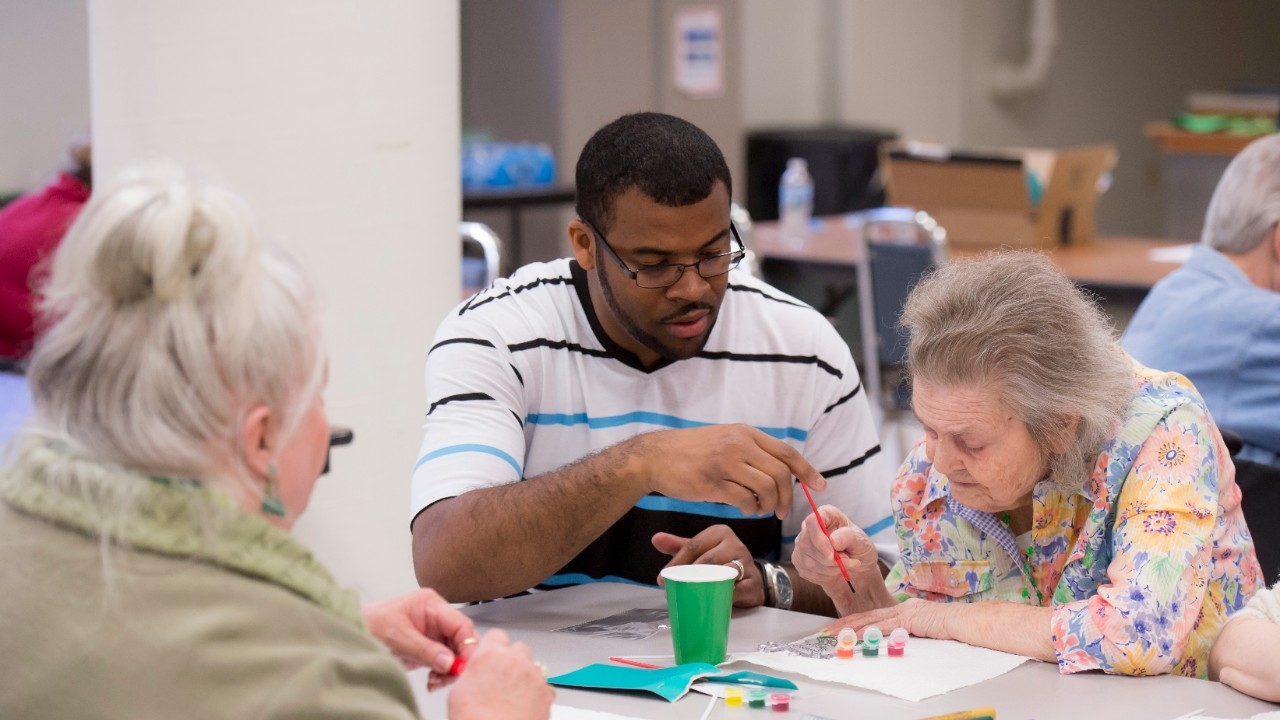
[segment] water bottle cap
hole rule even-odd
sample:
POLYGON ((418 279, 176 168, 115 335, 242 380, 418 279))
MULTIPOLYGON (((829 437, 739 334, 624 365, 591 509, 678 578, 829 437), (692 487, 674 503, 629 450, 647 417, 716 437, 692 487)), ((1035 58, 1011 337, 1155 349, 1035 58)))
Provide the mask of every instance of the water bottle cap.
POLYGON ((787 169, 799 168, 807 170, 807 162, 805 158, 799 157, 793 157, 787 160, 787 169))

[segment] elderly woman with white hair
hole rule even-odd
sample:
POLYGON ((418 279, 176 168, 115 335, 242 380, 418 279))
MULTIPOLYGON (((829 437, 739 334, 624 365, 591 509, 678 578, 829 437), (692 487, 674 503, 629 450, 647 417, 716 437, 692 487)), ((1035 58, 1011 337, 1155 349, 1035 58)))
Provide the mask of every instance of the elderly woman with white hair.
POLYGON ((258 241, 239 202, 225 191, 193 185, 171 171, 136 174, 94 195, 56 254, 44 302, 51 325, 36 346, 28 372, 35 413, 0 470, 0 539, 5 569, 0 578, 0 656, 9 660, 0 676, 0 717, 205 717, 410 718, 418 713, 401 664, 431 667, 431 687, 457 680, 447 700, 452 718, 546 718, 553 695, 526 646, 511 643, 500 630, 478 637, 470 620, 428 589, 364 608, 288 532, 308 503, 328 450, 328 427, 321 395, 328 374, 316 298, 299 268, 281 249, 258 241))
POLYGON ((1042 255, 1025 252, 992 254, 978 260, 948 264, 917 284, 904 309, 902 323, 909 333, 908 362, 914 409, 926 432, 899 469, 891 500, 901 559, 883 580, 877 568, 875 546, 834 507, 821 508, 832 541, 807 520, 795 547, 796 568, 823 587, 844 617, 835 626, 906 628, 912 635, 955 640, 1058 663, 1061 673, 1096 670, 1125 675, 1176 674, 1204 678, 1211 645, 1229 615, 1244 606, 1259 584, 1260 573, 1234 481, 1234 468, 1201 398, 1185 377, 1140 366, 1118 349, 1111 326, 1097 307, 1042 255), (832 546, 846 558, 857 593, 846 586, 834 562, 832 546))

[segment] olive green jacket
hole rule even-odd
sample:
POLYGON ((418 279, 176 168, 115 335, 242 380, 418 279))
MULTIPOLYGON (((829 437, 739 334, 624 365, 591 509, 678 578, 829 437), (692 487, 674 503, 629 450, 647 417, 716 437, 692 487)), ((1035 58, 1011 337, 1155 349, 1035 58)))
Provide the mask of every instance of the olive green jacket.
POLYGON ((0 682, 0 718, 416 718, 415 704, 402 667, 366 630, 354 594, 343 589, 300 543, 260 518, 238 510, 228 499, 193 482, 153 478, 80 458, 54 443, 28 438, 0 473, 0 682), (107 513, 102 508, 130 496, 128 513, 107 513))

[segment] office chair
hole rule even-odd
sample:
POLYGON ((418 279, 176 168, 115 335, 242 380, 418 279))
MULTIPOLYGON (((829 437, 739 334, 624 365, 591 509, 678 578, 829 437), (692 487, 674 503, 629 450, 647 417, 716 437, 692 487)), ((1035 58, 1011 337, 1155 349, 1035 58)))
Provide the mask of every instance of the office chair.
POLYGON ((487 287, 500 276, 502 240, 486 225, 478 222, 463 221, 458 224, 463 247, 462 260, 462 295, 464 299, 487 287))
POLYGON ((863 353, 862 376, 870 403, 887 417, 910 410, 910 399, 903 372, 906 358, 907 338, 898 325, 899 316, 909 293, 919 279, 930 270, 946 260, 946 231, 926 213, 903 207, 885 207, 852 214, 850 221, 855 228, 859 249, 857 269, 857 284, 863 353))

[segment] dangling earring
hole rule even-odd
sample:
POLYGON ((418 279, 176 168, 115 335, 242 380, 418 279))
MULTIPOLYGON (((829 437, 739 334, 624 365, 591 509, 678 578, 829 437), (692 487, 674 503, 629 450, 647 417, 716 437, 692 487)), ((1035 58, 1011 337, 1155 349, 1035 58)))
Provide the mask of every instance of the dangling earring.
POLYGON ((286 509, 279 493, 279 482, 275 465, 271 463, 268 467, 268 475, 261 504, 261 510, 264 514, 282 517, 286 516, 286 509))

